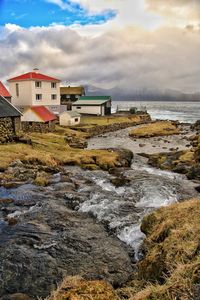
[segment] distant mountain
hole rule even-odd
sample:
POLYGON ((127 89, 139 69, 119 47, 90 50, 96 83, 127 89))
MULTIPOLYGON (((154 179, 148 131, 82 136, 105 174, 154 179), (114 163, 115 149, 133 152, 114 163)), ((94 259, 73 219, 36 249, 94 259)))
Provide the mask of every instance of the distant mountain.
MULTIPOLYGON (((118 87, 107 89, 100 88, 92 85, 83 85, 85 88, 86 95, 96 96, 99 95, 110 95, 114 101, 200 101, 200 92, 196 93, 184 93, 178 90, 169 89, 163 90, 165 91, 160 90, 146 89, 146 88, 138 90, 136 89, 132 91, 128 90, 125 90, 118 87)), ((61 83, 65 86, 69 86, 69 83, 65 82, 61 83)), ((77 84, 74 84, 70 86, 74 86, 77 84)))
POLYGON ((85 86, 86 95, 111 95, 114 101, 200 101, 200 92, 198 93, 184 93, 180 91, 177 90, 167 89, 163 91, 155 90, 150 90, 146 89, 140 90, 136 90, 132 92, 122 90, 118 87, 110 89, 104 89, 93 86, 85 86))

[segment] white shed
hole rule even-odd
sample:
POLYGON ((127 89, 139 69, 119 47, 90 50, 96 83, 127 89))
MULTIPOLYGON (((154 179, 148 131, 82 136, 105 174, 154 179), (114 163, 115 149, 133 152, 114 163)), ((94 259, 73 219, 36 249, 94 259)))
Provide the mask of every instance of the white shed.
POLYGON ((81 115, 75 111, 65 111, 59 115, 59 124, 62 126, 71 126, 79 124, 80 122, 81 115))
POLYGON ((111 113, 111 101, 112 101, 110 96, 81 96, 80 99, 72 104, 72 111, 76 111, 80 113, 80 114, 97 115, 101 116, 110 115, 111 113))

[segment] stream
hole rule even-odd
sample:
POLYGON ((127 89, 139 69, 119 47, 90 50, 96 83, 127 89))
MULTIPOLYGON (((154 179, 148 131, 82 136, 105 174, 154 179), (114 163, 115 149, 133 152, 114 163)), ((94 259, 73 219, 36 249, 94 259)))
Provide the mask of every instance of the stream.
MULTIPOLYGON (((14 189, 10 189, 0 188, 0 198, 10 199, 14 200, 15 206, 8 214, 8 218, 15 217, 20 218, 20 215, 25 214, 36 207, 39 211, 40 200, 49 197, 54 198, 58 197, 59 190, 59 197, 64 198, 66 206, 75 211, 88 214, 104 225, 107 231, 112 234, 132 248, 137 261, 140 257, 140 246, 145 235, 140 231, 141 220, 145 215, 158 208, 196 195, 193 182, 187 180, 184 175, 179 175, 171 172, 163 171, 150 167, 146 164, 146 160, 138 155, 135 155, 131 168, 122 168, 115 174, 110 174, 104 171, 85 171, 78 167, 66 167, 66 171, 69 179, 65 182, 61 181, 61 174, 55 174, 51 185, 45 188, 27 184, 14 189), (71 183, 76 185, 71 188, 71 183)), ((0 230, 5 224, 1 211, 0 230)))
MULTIPOLYGON (((54 174, 50 184, 46 187, 40 187, 29 183, 8 189, 0 186, 0 297, 15 293, 23 293, 35 299, 47 297, 51 291, 55 289, 65 276, 79 275, 91 279, 103 279, 109 282, 115 287, 121 287, 129 280, 135 270, 135 264, 143 257, 140 249, 142 242, 145 237, 140 228, 143 217, 158 208, 164 206, 196 196, 195 184, 183 175, 179 175, 171 172, 163 171, 148 166, 146 158, 134 153, 134 158, 130 168, 118 168, 109 173, 101 170, 91 171, 74 166, 66 166, 61 173, 54 174)), ((135 147, 129 139, 126 130, 126 137, 120 147, 126 147, 134 152, 135 147)), ((109 132, 105 137, 101 137, 99 147, 103 140, 109 142, 112 147, 115 137, 111 141, 109 132)), ((187 142, 187 137, 179 136, 179 144, 182 148, 187 142)), ((120 136, 124 134, 124 130, 115 133, 119 142, 120 136)), ((92 138, 89 142, 89 147, 96 141, 92 138)), ((16 167, 20 173, 20 166, 16 167)), ((151 151, 155 151, 152 146, 151 151)))

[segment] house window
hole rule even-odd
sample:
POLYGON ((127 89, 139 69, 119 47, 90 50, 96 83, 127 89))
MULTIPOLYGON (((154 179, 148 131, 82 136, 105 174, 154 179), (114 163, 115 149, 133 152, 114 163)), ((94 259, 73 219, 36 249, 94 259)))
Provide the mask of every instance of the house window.
POLYGON ((42 99, 42 94, 36 94, 36 99, 37 101, 41 101, 42 99))
POLYGON ((78 118, 75 118, 75 122, 78 122, 78 118))
POLYGON ((51 100, 56 100, 57 98, 57 94, 52 94, 51 96, 51 100))
POLYGON ((57 85, 55 82, 51 82, 51 88, 56 88, 56 84, 57 85))
POLYGON ((35 84, 36 89, 37 88, 41 88, 42 86, 42 82, 40 81, 36 81, 35 84))
POLYGON ((81 107, 79 106, 77 106, 76 109, 81 109, 81 107))
POLYGON ((19 85, 20 84, 16 83, 16 96, 19 97, 19 85))

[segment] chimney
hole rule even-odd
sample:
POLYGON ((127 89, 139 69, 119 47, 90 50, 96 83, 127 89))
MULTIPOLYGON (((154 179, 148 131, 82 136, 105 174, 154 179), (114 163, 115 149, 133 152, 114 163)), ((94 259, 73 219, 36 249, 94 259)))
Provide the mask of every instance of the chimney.
POLYGON ((38 68, 34 68, 33 71, 36 73, 38 73, 39 69, 38 68))

